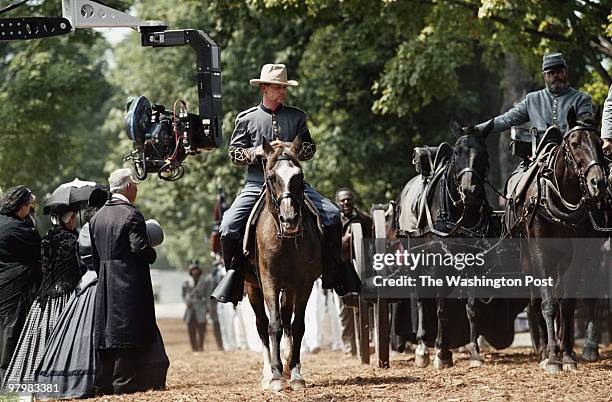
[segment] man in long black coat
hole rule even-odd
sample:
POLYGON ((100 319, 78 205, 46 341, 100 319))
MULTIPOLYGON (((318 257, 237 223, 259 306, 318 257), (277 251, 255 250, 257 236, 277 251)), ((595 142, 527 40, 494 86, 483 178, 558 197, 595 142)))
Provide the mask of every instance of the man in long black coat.
POLYGON ((95 309, 95 345, 99 359, 99 364, 96 374, 96 394, 127 393, 141 391, 163 384, 152 384, 140 373, 143 360, 158 336, 154 308, 154 302, 149 265, 155 261, 156 254, 150 243, 143 216, 132 203, 136 200, 137 186, 131 176, 131 169, 119 169, 110 174, 109 184, 112 197, 96 214, 90 222, 90 230, 94 267, 98 272, 99 279, 96 296, 95 309))

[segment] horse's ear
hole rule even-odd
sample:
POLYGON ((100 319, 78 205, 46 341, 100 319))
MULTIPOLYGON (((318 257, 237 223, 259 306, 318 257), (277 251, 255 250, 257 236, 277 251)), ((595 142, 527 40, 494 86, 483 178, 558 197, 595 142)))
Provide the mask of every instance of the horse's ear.
POLYGON ((494 117, 487 122, 485 126, 479 129, 479 134, 481 138, 486 139, 491 132, 493 131, 494 127, 494 117))
POLYGON ((262 147, 267 159, 274 152, 274 148, 273 148, 268 140, 265 136, 262 136, 262 147))
POLYGON ((294 155, 295 156, 299 155, 300 150, 301 150, 303 142, 302 138, 300 134, 298 134, 293 141, 292 146, 291 144, 290 150, 294 155))
POLYGON ((577 118, 577 114, 574 105, 572 105, 568 111, 567 116, 567 121, 568 129, 572 128, 576 126, 577 118))
POLYGON ((461 126, 453 119, 452 121, 451 119, 450 129, 453 135, 454 135, 458 138, 462 136, 463 134, 461 126))

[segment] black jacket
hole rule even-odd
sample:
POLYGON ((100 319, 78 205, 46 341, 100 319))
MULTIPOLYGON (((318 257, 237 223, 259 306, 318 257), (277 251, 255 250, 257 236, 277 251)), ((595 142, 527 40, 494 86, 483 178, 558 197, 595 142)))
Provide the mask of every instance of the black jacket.
POLYGON ((90 221, 90 231, 92 250, 93 265, 99 276, 95 305, 95 344, 97 349, 118 348, 133 348, 146 346, 154 342, 156 334, 156 328, 153 293, 149 265, 155 261, 157 255, 150 244, 143 215, 133 205, 118 199, 110 199, 96 214, 90 221))
POLYGON ((37 231, 25 222, 10 216, 0 215, 0 316, 3 313, 12 314, 20 299, 31 292, 40 281, 40 259, 41 253, 40 249, 41 239, 37 231))

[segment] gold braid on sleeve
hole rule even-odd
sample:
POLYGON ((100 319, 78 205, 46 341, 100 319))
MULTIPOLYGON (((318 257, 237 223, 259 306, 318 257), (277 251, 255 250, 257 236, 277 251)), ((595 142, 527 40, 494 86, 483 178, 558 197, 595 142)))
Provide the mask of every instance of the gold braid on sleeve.
POLYGON ((230 146, 228 150, 228 154, 231 161, 235 164, 240 165, 244 165, 253 164, 255 161, 255 147, 249 148, 245 148, 230 146))
POLYGON ((310 142, 304 142, 302 145, 298 155, 298 159, 303 161, 312 159, 316 151, 316 146, 314 143, 310 142))

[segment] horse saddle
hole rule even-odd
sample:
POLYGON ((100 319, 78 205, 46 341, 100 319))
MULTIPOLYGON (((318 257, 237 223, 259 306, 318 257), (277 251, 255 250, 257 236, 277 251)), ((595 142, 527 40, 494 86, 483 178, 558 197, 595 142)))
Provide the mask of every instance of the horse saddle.
POLYGON ((428 229, 426 215, 426 210, 434 192, 436 185, 445 172, 446 167, 452 156, 453 148, 446 143, 442 143, 439 147, 425 147, 415 149, 415 156, 429 153, 435 155, 430 166, 431 172, 429 176, 422 174, 413 178, 407 183, 402 191, 400 198, 400 211, 398 220, 399 226, 399 234, 406 235, 419 236, 425 233, 428 229))
POLYGON ((430 178, 435 173, 437 168, 451 157, 454 149, 447 143, 442 143, 436 147, 425 146, 423 147, 415 147, 413 155, 413 163, 417 172, 421 175, 423 179, 430 178))
MULTIPOLYGON (((243 238, 243 252, 246 257, 254 255, 256 244, 256 225, 265 205, 265 197, 268 190, 266 185, 264 184, 261 192, 255 204, 250 213, 246 223, 245 232, 243 238)), ((309 213, 314 219, 322 236, 323 230, 319 214, 317 209, 310 199, 305 194, 304 199, 304 211, 301 213, 309 213)))
POLYGON ((541 142, 536 151, 536 156, 535 160, 528 164, 524 162, 520 164, 508 179, 506 183, 506 195, 508 199, 512 199, 515 204, 524 202, 524 198, 527 190, 539 172, 541 173, 547 166, 552 153, 551 151, 557 147, 556 142, 550 141, 552 142, 541 142))
POLYGON ((510 147, 512 155, 521 157, 525 159, 535 158, 540 154, 545 146, 549 143, 560 144, 562 140, 563 135, 557 126, 550 126, 544 131, 533 128, 528 129, 520 127, 513 127, 511 129, 511 140, 510 147))

